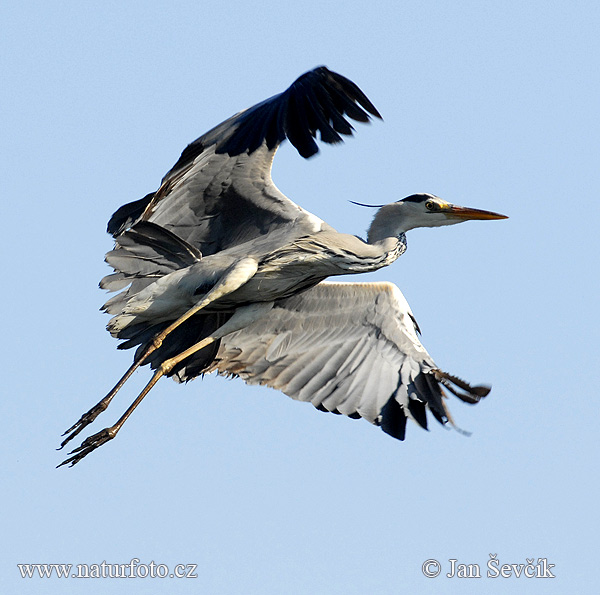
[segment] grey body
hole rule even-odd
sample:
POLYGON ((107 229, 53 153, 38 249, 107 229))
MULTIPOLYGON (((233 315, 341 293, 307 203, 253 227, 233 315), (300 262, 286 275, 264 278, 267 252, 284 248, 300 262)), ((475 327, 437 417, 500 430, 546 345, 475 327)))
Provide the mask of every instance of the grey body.
MULTIPOLYGON (((397 238, 388 238, 372 246, 355 236, 338 233, 330 229, 302 236, 290 241, 287 233, 280 231, 266 237, 247 242, 204 257, 198 257, 194 263, 160 277, 151 284, 128 299, 120 314, 109 324, 109 330, 118 336, 118 332, 126 326, 147 322, 154 323, 175 318, 183 314, 197 302, 199 294, 207 294, 240 260, 251 258, 256 262, 257 272, 238 289, 216 300, 205 307, 204 312, 226 311, 231 312, 238 307, 257 302, 268 302, 290 297, 315 285, 330 276, 373 271, 388 265, 396 259, 405 249, 405 244, 397 238), (347 257, 348 253, 361 255, 351 263, 347 257)), ((109 258, 109 263, 113 264, 116 259, 109 258)))

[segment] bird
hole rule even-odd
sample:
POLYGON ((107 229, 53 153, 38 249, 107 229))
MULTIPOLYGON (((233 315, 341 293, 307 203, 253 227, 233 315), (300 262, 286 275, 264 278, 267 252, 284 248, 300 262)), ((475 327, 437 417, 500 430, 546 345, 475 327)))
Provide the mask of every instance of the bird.
POLYGON ((208 373, 240 378, 247 383, 271 386, 297 400, 310 402, 319 410, 367 420, 398 440, 404 440, 408 419, 427 430, 429 412, 439 423, 455 425, 446 404, 447 390, 466 403, 476 404, 491 391, 489 385, 474 386, 440 369, 420 342, 420 328, 401 290, 391 282, 328 282, 329 277, 375 271, 394 262, 407 249, 406 233, 414 228, 453 225, 464 221, 505 219, 500 213, 455 205, 429 193, 419 193, 378 207, 365 238, 341 233, 285 196, 271 180, 271 166, 278 147, 287 139, 304 159, 320 151, 316 140, 335 145, 355 131, 349 120, 365 123, 382 116, 360 88, 347 78, 322 65, 299 76, 288 89, 226 119, 187 146, 155 191, 116 210, 106 228, 114 238, 114 247, 104 258, 114 271, 101 280, 100 287, 117 293, 102 306, 112 317, 106 327, 122 349, 136 348, 133 363, 112 390, 63 434, 61 449, 102 413, 138 366, 149 365, 155 371, 150 381, 116 423, 86 438, 60 465, 73 465, 116 436, 128 417, 163 375, 182 383, 208 373))

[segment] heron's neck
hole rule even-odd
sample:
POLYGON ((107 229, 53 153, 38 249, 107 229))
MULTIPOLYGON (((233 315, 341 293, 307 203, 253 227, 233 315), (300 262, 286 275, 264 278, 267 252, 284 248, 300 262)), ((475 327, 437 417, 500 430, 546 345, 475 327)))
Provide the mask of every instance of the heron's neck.
POLYGON ((373 244, 380 242, 388 238, 393 238, 400 239, 402 236, 405 243, 404 233, 411 228, 404 225, 404 219, 402 216, 402 205, 398 203, 393 203, 384 206, 378 210, 368 230, 367 239, 368 243, 373 244))

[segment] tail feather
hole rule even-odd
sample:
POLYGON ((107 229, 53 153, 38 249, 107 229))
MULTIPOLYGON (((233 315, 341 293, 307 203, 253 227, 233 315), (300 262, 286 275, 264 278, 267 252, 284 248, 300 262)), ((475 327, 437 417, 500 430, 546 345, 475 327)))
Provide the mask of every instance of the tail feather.
MULTIPOLYGON (((123 340, 118 349, 136 348, 136 359, 147 349, 156 334, 165 329, 174 319, 157 322, 152 320, 138 322, 126 310, 128 303, 147 287, 166 275, 196 263, 203 257, 200 251, 168 230, 154 223, 141 221, 116 237, 115 248, 107 254, 106 260, 116 272, 101 279, 100 286, 110 291, 121 291, 106 302, 101 309, 114 316, 107 327, 115 337, 123 340)), ((209 335, 229 317, 224 314, 202 314, 194 317, 167 335, 159 349, 150 354, 146 362, 155 370, 164 361, 184 351, 209 335)), ((179 381, 187 381, 202 373, 214 359, 221 343, 217 341, 182 361, 168 375, 179 381)), ((122 212, 122 220, 126 220, 130 213, 122 212)))
POLYGON ((150 222, 141 221, 118 237, 115 245, 115 249, 107 253, 106 260, 117 272, 117 276, 110 275, 101 280, 101 285, 110 287, 116 283, 121 283, 124 277, 153 277, 162 276, 178 269, 184 268, 199 261, 202 257, 201 252, 194 247, 163 227, 150 222))
POLYGON ((115 242, 115 248, 106 255, 106 260, 116 272, 104 277, 99 286, 110 291, 122 291, 108 300, 101 309, 112 315, 122 314, 129 301, 158 279, 197 262, 203 257, 200 251, 171 232, 154 223, 142 221, 120 235, 115 242))

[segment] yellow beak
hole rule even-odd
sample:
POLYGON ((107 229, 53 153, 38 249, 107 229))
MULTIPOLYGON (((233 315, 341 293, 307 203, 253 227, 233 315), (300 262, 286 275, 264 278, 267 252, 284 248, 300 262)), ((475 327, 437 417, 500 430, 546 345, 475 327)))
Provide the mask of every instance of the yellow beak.
POLYGON ((507 216, 497 213, 489 211, 466 207, 448 204, 447 207, 443 207, 442 210, 447 216, 464 220, 484 220, 505 219, 509 218, 507 216))

